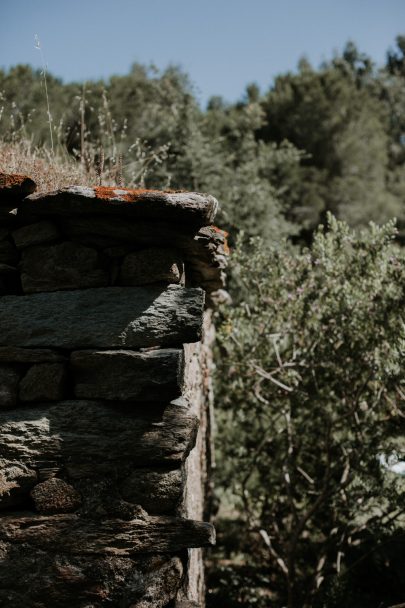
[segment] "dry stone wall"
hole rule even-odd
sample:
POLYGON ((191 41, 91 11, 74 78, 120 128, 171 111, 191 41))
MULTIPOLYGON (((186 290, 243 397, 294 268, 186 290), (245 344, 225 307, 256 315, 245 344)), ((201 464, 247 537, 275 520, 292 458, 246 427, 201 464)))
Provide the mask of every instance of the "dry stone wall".
POLYGON ((34 608, 100 608, 106 606, 125 608, 188 608, 204 605, 204 584, 201 548, 214 544, 215 532, 208 520, 206 501, 212 455, 210 433, 212 422, 210 377, 212 328, 210 308, 223 287, 227 251, 225 234, 211 225, 218 207, 215 198, 195 193, 76 187, 34 195, 35 185, 29 177, 0 174, 0 606, 34 608))

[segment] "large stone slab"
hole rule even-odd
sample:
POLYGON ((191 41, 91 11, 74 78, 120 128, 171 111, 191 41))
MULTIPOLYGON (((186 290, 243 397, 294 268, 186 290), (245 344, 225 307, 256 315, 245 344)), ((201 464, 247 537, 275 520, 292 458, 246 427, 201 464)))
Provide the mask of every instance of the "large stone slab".
POLYGON ((201 335, 204 294, 201 288, 185 288, 175 285, 171 285, 164 289, 160 286, 140 287, 116 287, 34 294, 23 296, 5 296, 0 299, 0 346, 20 346, 36 348, 57 348, 73 350, 91 348, 117 349, 125 348, 136 349, 141 347, 158 346, 167 346, 198 341, 201 335))
POLYGON ((47 246, 41 245, 29 247, 23 251, 20 265, 22 286, 25 293, 31 293, 107 286, 109 281, 108 273, 100 267, 99 254, 93 249, 80 244, 67 241, 62 243, 47 246))
POLYGON ((21 210, 38 215, 70 216, 95 214, 100 215, 119 215, 139 219, 165 220, 197 226, 210 225, 213 221, 218 208, 218 201, 210 195, 200 193, 182 192, 167 192, 141 189, 135 190, 112 187, 88 187, 75 186, 50 192, 30 195, 21 206, 21 210))
POLYGON ((126 401, 152 401, 168 399, 174 399, 180 395, 183 378, 183 370, 184 360, 183 351, 179 349, 161 349, 147 352, 137 352, 124 350, 112 351, 79 351, 73 352, 70 359, 72 376, 74 383, 74 392, 76 397, 87 399, 100 399, 126 401))
POLYGON ((115 402, 110 403, 78 400, 60 402, 51 405, 39 404, 32 407, 17 408, 6 412, 0 411, 0 460, 15 462, 35 470, 52 465, 55 470, 62 470, 72 479, 106 476, 111 479, 127 476, 137 467, 156 465, 177 466, 184 461, 195 443, 198 426, 198 417, 189 414, 187 407, 174 403, 165 406, 161 404, 136 407, 115 402))
POLYGON ((84 554, 105 554, 125 556, 166 551, 177 552, 183 549, 195 547, 210 546, 215 544, 215 530, 210 523, 174 517, 155 516, 127 521, 116 519, 106 519, 99 523, 81 518, 76 514, 47 516, 26 514, 28 515, 19 517, 14 516, 4 517, 0 520, 0 540, 21 543, 27 543, 45 550, 60 550, 61 548, 68 553, 79 555, 84 554))

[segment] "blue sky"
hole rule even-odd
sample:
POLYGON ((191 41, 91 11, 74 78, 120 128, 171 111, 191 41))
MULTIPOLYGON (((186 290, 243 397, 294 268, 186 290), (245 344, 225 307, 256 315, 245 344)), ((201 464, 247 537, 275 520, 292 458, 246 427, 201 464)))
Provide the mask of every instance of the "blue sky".
POLYGON ((395 36, 405 32, 405 0, 122 0, 0 0, 0 67, 5 68, 18 63, 28 63, 40 68, 40 54, 34 47, 34 35, 39 34, 49 71, 67 81, 103 78, 126 73, 133 62, 152 63, 163 69, 170 63, 180 65, 191 77, 198 97, 203 105, 211 95, 218 94, 231 101, 241 98, 248 82, 256 82, 263 91, 267 89, 276 74, 295 69, 300 57, 304 55, 316 66, 324 59, 329 59, 335 50, 341 50, 348 39, 353 40, 378 63, 383 63, 388 47, 394 46, 395 36))

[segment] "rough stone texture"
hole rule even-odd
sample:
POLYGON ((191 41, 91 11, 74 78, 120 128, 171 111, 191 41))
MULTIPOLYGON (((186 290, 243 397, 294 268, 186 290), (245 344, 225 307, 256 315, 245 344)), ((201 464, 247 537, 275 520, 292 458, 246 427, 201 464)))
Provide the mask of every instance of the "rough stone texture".
POLYGON ((133 190, 121 188, 96 187, 92 188, 76 186, 42 194, 35 194, 30 196, 22 203, 21 208, 37 215, 71 216, 76 215, 120 215, 137 219, 147 219, 168 220, 175 223, 180 222, 191 225, 200 226, 211 224, 215 217, 218 207, 218 203, 214 197, 205 194, 185 192, 166 192, 150 190, 133 190))
POLYGON ((31 469, 17 461, 8 461, 2 458, 0 461, 0 509, 2 509, 20 505, 25 501, 28 494, 31 489, 37 481, 37 474, 35 470, 31 469))
POLYGON ((12 411, 0 411, 0 520, 0 605, 30 608, 98 608, 116 606, 122 608, 161 608, 203 605, 203 573, 200 547, 213 542, 213 527, 200 521, 208 517, 203 505, 207 491, 210 454, 208 437, 210 425, 207 343, 190 345, 201 337, 204 300, 203 287, 210 303, 223 287, 227 235, 210 225, 217 206, 216 200, 201 194, 119 189, 75 187, 21 201, 22 195, 4 197, 0 210, 0 369, 10 370, 18 376, 20 401, 12 411), (64 367, 68 377, 65 396, 61 387, 64 367), (188 398, 167 403, 183 390, 188 398), (186 382, 184 386, 184 351, 186 382))
POLYGON ((48 293, 16 297, 12 296, 5 296, 0 299, 0 325, 2 329, 0 336, 0 345, 70 349, 103 348, 135 348, 153 346, 168 346, 197 341, 201 335, 202 315, 204 300, 204 292, 198 288, 183 288, 173 284, 164 289, 160 286, 142 287, 117 287, 48 293))
POLYGON ((146 352, 137 352, 124 350, 110 351, 77 351, 72 353, 70 361, 74 385, 75 396, 79 398, 116 400, 125 401, 143 401, 170 400, 180 396, 183 377, 183 351, 179 349, 162 349, 146 352))
POLYGON ((136 469, 121 482, 120 491, 123 498, 130 502, 140 504, 149 514, 169 514, 174 512, 182 498, 184 481, 182 469, 168 470, 136 469))
POLYGON ((32 349, 8 346, 0 346, 0 363, 7 362, 29 363, 52 362, 65 361, 65 356, 48 349, 32 349))
POLYGON ((44 220, 20 228, 12 233, 12 237, 18 249, 22 249, 31 246, 54 241, 60 237, 60 233, 56 226, 52 221, 44 220))
POLYGON ((140 285, 158 282, 180 284, 183 275, 184 265, 182 260, 178 252, 174 250, 166 248, 149 248, 142 250, 133 252, 126 256, 122 264, 119 282, 122 285, 140 285))
MULTIPOLYGON (((196 344, 185 345, 185 379, 184 394, 190 404, 190 410, 200 421, 200 426, 195 447, 186 461, 184 467, 184 472, 186 480, 184 498, 180 512, 184 517, 196 519, 207 519, 209 515, 209 509, 211 470, 215 465, 212 441, 212 432, 213 422, 211 373, 212 361, 212 344, 215 334, 210 311, 206 311, 204 318, 203 341, 196 344)), ((187 575, 177 600, 194 602, 200 606, 205 606, 205 591, 203 553, 199 547, 188 551, 187 575)))
POLYGON ((57 551, 62 547, 66 553, 77 555, 89 554, 129 556, 157 552, 176 552, 186 548, 212 546, 215 542, 215 532, 213 526, 208 523, 175 517, 155 516, 128 521, 117 519, 106 519, 99 522, 83 518, 75 514, 47 516, 28 514, 16 517, 11 515, 0 518, 0 541, 6 542, 27 543, 41 549, 57 551))
POLYGON ((54 401, 63 399, 66 395, 66 370, 64 365, 60 363, 42 363, 33 365, 22 379, 19 386, 19 399, 24 402, 34 401, 54 401))
POLYGON ((124 499, 119 490, 119 483, 117 480, 118 474, 113 477, 86 477, 72 481, 82 498, 82 503, 79 513, 81 517, 100 521, 106 519, 117 518, 129 521, 133 519, 144 519, 148 517, 148 514, 139 503, 132 503, 124 499))
POLYGON ((6 365, 0 365, 0 410, 11 408, 17 404, 18 384, 20 378, 20 374, 14 367, 6 365))
POLYGON ((81 556, 69 555, 60 546, 55 554, 44 551, 26 544, 22 545, 0 542, 0 605, 5 608, 115 608, 165 608, 170 601, 174 599, 183 577, 183 567, 180 559, 166 554, 131 558, 116 556, 81 556))
POLYGON ((118 256, 129 252, 128 247, 136 248, 152 246, 156 247, 175 248, 180 251, 182 256, 187 264, 187 281, 204 288, 209 294, 225 286, 225 271, 229 249, 227 243, 227 233, 213 226, 205 226, 197 230, 188 230, 180 224, 172 224, 168 222, 158 221, 151 222, 143 221, 131 221, 116 217, 109 218, 93 216, 94 217, 83 217, 65 218, 63 225, 65 233, 71 238, 81 239, 85 242, 91 242, 94 238, 99 246, 103 246, 103 241, 99 242, 98 239, 105 239, 105 247, 112 253, 118 256), (116 246, 107 242, 115 239, 116 246), (127 243, 126 248, 122 246, 122 242, 127 243))
POLYGON ((109 281, 107 272, 101 268, 97 251, 74 242, 64 242, 56 245, 30 247, 23 251, 20 265, 22 286, 25 293, 31 293, 107 286, 109 281))
POLYGON ((136 467, 159 465, 173 466, 180 465, 188 455, 195 442, 199 420, 177 401, 167 406, 146 404, 139 406, 87 401, 66 401, 51 405, 19 408, 8 412, 0 412, 0 458, 16 461, 33 468, 52 467, 65 470, 70 478, 80 478, 106 475, 108 478, 126 476, 136 467))
POLYGON ((51 478, 38 484, 31 490, 31 494, 36 510, 41 514, 66 513, 73 511, 79 508, 81 504, 81 496, 72 486, 61 479, 57 478, 51 478))

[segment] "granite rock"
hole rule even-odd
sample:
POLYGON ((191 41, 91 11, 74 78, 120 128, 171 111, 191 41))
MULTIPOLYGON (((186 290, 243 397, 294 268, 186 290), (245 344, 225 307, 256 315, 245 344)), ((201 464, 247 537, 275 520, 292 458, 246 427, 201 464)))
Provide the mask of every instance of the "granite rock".
POLYGON ((50 192, 30 195, 22 204, 22 209, 38 215, 56 216, 97 215, 120 215, 137 219, 167 220, 175 223, 179 222, 199 227, 212 224, 218 208, 218 201, 210 195, 192 192, 167 192, 141 189, 137 190, 113 187, 90 187, 74 186, 50 192))
POLYGON ((33 246, 23 251, 20 265, 22 286, 25 293, 31 293, 108 286, 108 273, 100 267, 98 254, 94 249, 68 241, 61 243, 47 246, 33 246))
POLYGON ((79 508, 81 504, 81 498, 79 493, 68 483, 61 479, 54 477, 35 485, 31 492, 31 496, 34 502, 36 511, 42 514, 65 513, 71 512, 79 508))
POLYGON ((63 399, 65 397, 66 377, 66 373, 65 366, 61 363, 38 363, 29 368, 26 374, 22 379, 19 386, 19 399, 24 402, 37 401, 54 401, 63 399))
POLYGON ((81 399, 99 399, 129 401, 160 401, 166 399, 170 400, 180 396, 183 379, 184 356, 181 349, 160 349, 146 352, 138 352, 125 350, 103 351, 95 351, 87 350, 73 352, 70 360, 75 396, 81 399))
POLYGON ((138 287, 116 287, 34 294, 23 296, 3 296, 0 300, 0 346, 14 346, 30 348, 56 348, 74 350, 93 348, 108 349, 133 349, 156 346, 171 346, 198 341, 201 337, 204 291, 198 288, 186 288, 176 285, 170 285, 164 289, 160 286, 138 287))
POLYGON ((184 270, 184 265, 180 255, 176 250, 165 248, 150 248, 133 252, 126 256, 122 264, 120 277, 119 281, 121 285, 140 285, 160 282, 177 284, 181 282, 184 270))

